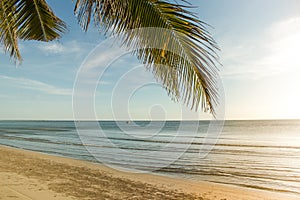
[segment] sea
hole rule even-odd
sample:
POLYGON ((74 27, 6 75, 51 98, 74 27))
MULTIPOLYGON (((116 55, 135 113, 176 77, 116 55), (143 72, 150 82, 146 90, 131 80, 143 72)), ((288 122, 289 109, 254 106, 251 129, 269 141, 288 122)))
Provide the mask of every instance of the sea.
POLYGON ((278 192, 300 195, 300 120, 244 120, 240 121, 228 121, 216 123, 208 121, 89 121, 0 121, 0 144, 13 147, 66 157, 101 163, 120 170, 139 172, 146 172, 198 181, 205 181, 278 192))

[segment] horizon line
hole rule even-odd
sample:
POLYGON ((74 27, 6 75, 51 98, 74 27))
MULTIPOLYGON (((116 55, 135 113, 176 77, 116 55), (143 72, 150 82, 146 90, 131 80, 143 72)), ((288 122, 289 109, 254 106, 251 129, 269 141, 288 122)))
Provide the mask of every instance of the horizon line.
MULTIPOLYGON (((96 119, 98 120, 90 119, 82 119, 78 120, 72 119, 0 119, 0 123, 2 121, 65 121, 84 122, 99 122, 104 121, 102 122, 109 121, 131 122, 148 121, 173 121, 214 121, 214 119, 154 119, 156 120, 148 119, 132 119, 134 120, 126 119, 96 119)), ((224 119, 224 121, 285 121, 300 120, 299 118, 251 118, 247 119, 224 119)), ((215 121, 223 121, 218 119, 215 121)))

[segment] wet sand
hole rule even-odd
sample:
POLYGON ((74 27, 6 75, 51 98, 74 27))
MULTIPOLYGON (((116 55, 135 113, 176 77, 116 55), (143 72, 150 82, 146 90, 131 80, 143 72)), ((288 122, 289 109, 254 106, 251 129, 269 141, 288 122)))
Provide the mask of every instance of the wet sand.
POLYGON ((0 146, 0 200, 56 199, 58 200, 79 199, 98 200, 107 199, 111 200, 118 199, 167 199, 173 200, 177 199, 224 200, 293 200, 300 199, 300 197, 276 192, 271 192, 212 183, 202 182, 198 182, 149 174, 141 174, 124 172, 109 168, 103 165, 93 163, 84 161, 55 156, 24 150, 0 146))

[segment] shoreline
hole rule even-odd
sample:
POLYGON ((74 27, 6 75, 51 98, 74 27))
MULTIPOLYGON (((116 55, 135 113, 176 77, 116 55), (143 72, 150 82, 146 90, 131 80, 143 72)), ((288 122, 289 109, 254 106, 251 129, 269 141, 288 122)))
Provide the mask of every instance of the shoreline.
POLYGON ((151 174, 133 173, 120 171, 113 169, 101 164, 86 161, 63 157, 0 145, 0 185, 3 186, 0 190, 0 197, 6 197, 5 200, 15 199, 16 195, 20 199, 96 199, 189 199, 212 200, 235 200, 239 199, 256 200, 279 200, 283 199, 290 200, 295 200, 300 198, 299 196, 277 192, 266 191, 229 185, 206 182, 201 182, 151 174))

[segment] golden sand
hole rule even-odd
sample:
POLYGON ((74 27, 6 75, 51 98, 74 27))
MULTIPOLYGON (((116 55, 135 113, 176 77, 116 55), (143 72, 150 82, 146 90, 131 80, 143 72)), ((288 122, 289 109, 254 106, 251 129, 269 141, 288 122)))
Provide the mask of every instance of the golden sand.
POLYGON ((8 147, 0 146, 0 200, 21 200, 35 199, 40 200, 54 199, 58 200, 79 199, 97 200, 108 199, 139 199, 143 200, 148 199, 170 200, 181 199, 220 200, 292 200, 300 199, 299 197, 284 194, 230 186, 203 182, 203 183, 148 174, 140 174, 123 172, 108 168, 102 165, 78 160, 49 155, 23 150, 8 147))

